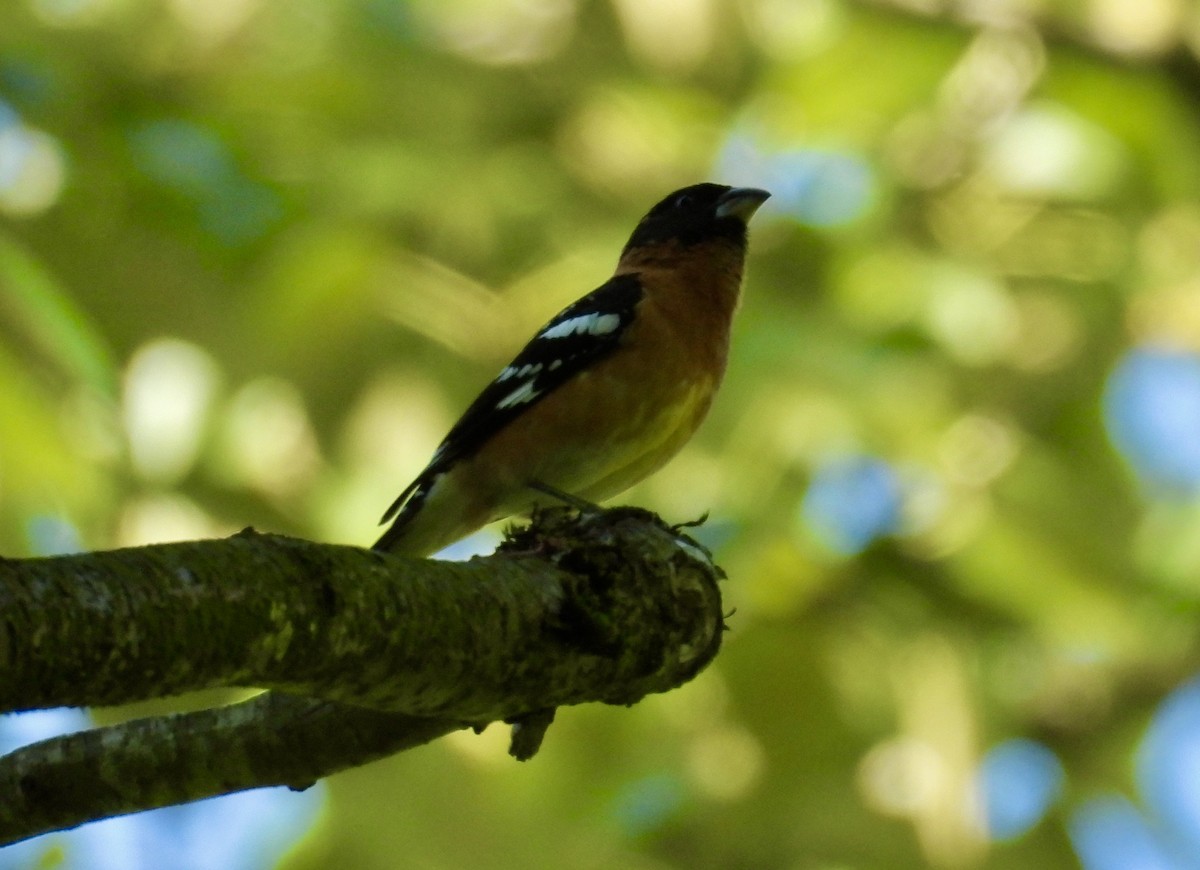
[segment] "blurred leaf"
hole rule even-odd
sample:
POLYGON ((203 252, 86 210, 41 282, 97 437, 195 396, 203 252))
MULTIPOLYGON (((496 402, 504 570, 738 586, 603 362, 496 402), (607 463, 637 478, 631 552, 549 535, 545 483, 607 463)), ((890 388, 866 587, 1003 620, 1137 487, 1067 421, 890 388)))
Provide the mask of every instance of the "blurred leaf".
POLYGON ((78 519, 105 502, 111 485, 106 471, 94 461, 82 455, 64 430, 65 415, 58 403, 45 395, 40 384, 30 377, 27 368, 0 344, 0 454, 0 479, 5 510, 0 516, 0 530, 24 539, 26 530, 19 525, 21 518, 47 514, 67 513, 78 519))
POLYGON ((0 307, 20 332, 72 382, 79 382, 105 396, 116 397, 117 371, 109 347, 89 318, 47 268, 11 236, 0 232, 0 307))

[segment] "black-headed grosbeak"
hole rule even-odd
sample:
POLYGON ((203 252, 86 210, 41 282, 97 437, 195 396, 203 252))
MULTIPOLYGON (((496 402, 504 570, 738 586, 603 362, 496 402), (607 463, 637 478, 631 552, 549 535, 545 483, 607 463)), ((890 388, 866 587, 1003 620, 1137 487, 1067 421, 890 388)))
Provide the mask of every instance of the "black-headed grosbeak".
POLYGON ((661 467, 687 442, 707 413, 726 366, 732 317, 738 302, 747 245, 747 221, 770 194, 764 190, 703 183, 675 191, 653 207, 639 223, 622 251, 613 278, 552 318, 468 408, 441 443, 426 467, 389 508, 380 522, 394 521, 373 548, 412 555, 429 555, 494 520, 523 513, 558 492, 596 503, 618 494, 661 467))

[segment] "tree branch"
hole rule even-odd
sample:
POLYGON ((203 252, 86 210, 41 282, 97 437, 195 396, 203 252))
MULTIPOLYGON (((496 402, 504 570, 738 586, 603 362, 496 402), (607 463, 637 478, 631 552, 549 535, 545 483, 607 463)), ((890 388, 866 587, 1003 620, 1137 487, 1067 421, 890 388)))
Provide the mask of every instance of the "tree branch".
POLYGON ((622 509, 582 516, 549 510, 492 556, 462 564, 429 562, 248 532, 230 538, 0 564, 0 707, 7 710, 125 702, 210 686, 259 686, 277 690, 240 704, 196 713, 143 720, 44 741, 0 758, 0 844, 95 819, 265 785, 304 786, 329 773, 429 741, 465 725, 505 718, 527 725, 516 752, 531 756, 557 705, 599 701, 627 704, 688 681, 716 655, 723 625, 716 570, 703 551, 644 512, 622 509))
POLYGON ((50 739, 24 747, 0 759, 0 847, 47 832, 67 829, 89 821, 265 786, 285 785, 302 790, 324 776, 429 742, 464 725, 447 720, 409 717, 267 691, 243 703, 193 713, 148 718, 50 739))

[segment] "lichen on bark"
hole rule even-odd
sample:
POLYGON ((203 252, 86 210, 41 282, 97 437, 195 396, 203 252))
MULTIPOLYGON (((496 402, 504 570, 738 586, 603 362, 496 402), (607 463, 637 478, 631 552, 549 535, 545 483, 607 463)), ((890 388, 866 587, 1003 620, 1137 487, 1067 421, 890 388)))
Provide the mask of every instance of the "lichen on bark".
POLYGON ((463 563, 431 562, 247 531, 229 538, 42 559, 0 561, 0 710, 115 704, 214 686, 252 686, 270 690, 241 704, 181 715, 141 720, 33 744, 0 759, 0 844, 103 817, 265 785, 302 786, 338 770, 417 745, 458 728, 500 720, 519 723, 512 751, 520 757, 535 752, 557 706, 595 701, 624 705, 683 684, 718 652, 723 625, 718 570, 700 547, 647 512, 625 508, 584 514, 558 509, 541 513, 493 555, 463 563))

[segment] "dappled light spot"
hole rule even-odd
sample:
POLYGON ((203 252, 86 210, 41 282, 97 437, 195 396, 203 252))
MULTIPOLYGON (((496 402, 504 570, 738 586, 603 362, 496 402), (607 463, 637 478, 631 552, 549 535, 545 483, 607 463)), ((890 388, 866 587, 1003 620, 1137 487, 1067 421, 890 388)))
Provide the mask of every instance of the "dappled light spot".
MULTIPOLYGON (((1136 341, 1172 347, 1200 349, 1200 267, 1188 277, 1170 284, 1158 284, 1139 293, 1131 302, 1127 315, 1130 330, 1136 341)), ((1200 251, 1200 241, 1196 247, 1200 251)))
POLYGON ((1158 822, 1168 829, 1172 838, 1184 844, 1189 854, 1200 855, 1200 680, 1193 679, 1169 695, 1155 712, 1137 754, 1137 780, 1140 794, 1158 822))
POLYGON ((31 553, 37 556, 53 556, 81 552, 83 549, 78 528, 62 517, 40 515, 32 517, 26 525, 27 535, 31 553))
POLYGON ((939 440, 938 453, 942 467, 949 478, 958 483, 973 486, 985 486, 1005 472, 1019 454, 1016 434, 1002 422, 979 414, 967 414, 956 420, 939 440))
POLYGON ((1042 820, 1061 794, 1064 776, 1062 765, 1052 751, 1040 743, 1024 739, 1013 739, 997 744, 986 753, 980 764, 978 780, 985 825, 990 836, 999 840, 1014 839, 1026 833, 1042 820))
POLYGON ((238 530, 234 526, 220 523, 189 498, 176 494, 153 494, 127 500, 119 514, 115 539, 115 546, 136 546, 216 537, 231 534, 238 530))
POLYGON ((795 63, 822 50, 842 32, 849 11, 837 0, 753 0, 736 4, 746 22, 750 37, 766 54, 784 63, 795 63))
POLYGON ((899 737, 878 744, 864 757, 858 768, 858 785, 868 805, 881 814, 900 817, 916 816, 932 805, 945 787, 949 774, 945 759, 934 746, 922 740, 911 737, 899 737))
POLYGON ((933 108, 916 109, 897 120, 882 146, 882 153, 887 167, 897 179, 913 189, 937 189, 959 178, 970 155, 969 145, 947 128, 947 121, 933 108))
POLYGON ((414 17, 445 47, 473 61, 498 66, 531 64, 548 59, 562 49, 573 32, 577 5, 576 0, 500 0, 422 0, 411 4, 414 17))
POLYGON ((955 489, 944 485, 931 475, 912 487, 906 501, 906 514, 914 516, 915 536, 911 543, 917 553, 928 559, 945 558, 961 551, 978 541, 988 530, 995 517, 995 508, 986 490, 962 487, 955 489))
POLYGON ((454 420, 446 400, 438 391, 427 373, 419 370, 385 370, 372 376, 354 403, 345 409, 334 458, 339 473, 335 479, 336 497, 321 501, 328 506, 318 512, 323 534, 331 539, 365 543, 376 531, 382 511, 396 495, 396 481, 412 479, 422 468, 454 420))
POLYGON ((749 134, 742 132, 729 136, 717 158, 713 175, 771 190, 773 198, 762 208, 762 214, 782 213, 801 223, 816 227, 836 227, 852 223, 866 214, 879 196, 875 168, 863 157, 848 150, 817 147, 797 147, 775 150, 765 147, 749 134))
POLYGON ((625 784, 612 801, 610 812, 613 819, 626 837, 636 838, 648 835, 660 829, 681 814, 687 800, 687 790, 676 774, 664 772, 647 776, 625 784))
MULTIPOLYGON (((1141 226, 1137 241, 1138 266, 1153 284, 1173 285, 1194 280, 1200 271, 1200 204, 1189 201, 1169 204, 1152 216, 1141 226)), ((1191 290, 1192 299, 1197 298, 1197 294, 1191 290)))
POLYGON ((617 0, 614 4, 627 42, 632 52, 650 66, 671 70, 686 70, 699 65, 710 52, 718 33, 718 7, 714 0, 617 0))
POLYGON ((8 104, 0 99, 0 211, 15 216, 31 216, 42 212, 54 205, 60 197, 66 178, 66 162, 61 146, 56 138, 37 128, 27 125, 8 104))
POLYGON ((1160 497, 1190 495, 1200 491, 1200 393, 1200 353, 1143 345, 1126 353, 1109 376, 1104 398, 1105 423, 1111 440, 1151 496, 1160 497))
POLYGON ((900 521, 903 495, 898 477, 888 463, 869 457, 859 456, 829 461, 816 471, 802 502, 801 515, 807 527, 819 541, 836 554, 847 556, 859 553, 879 538, 896 530, 900 521))
POLYGON ((969 137, 986 130, 1015 110, 1045 71, 1045 48, 1040 34, 1031 28, 1018 26, 980 28, 958 62, 941 83, 937 103, 944 136, 948 138, 969 137))
POLYGON ((310 485, 321 466, 319 446, 300 393, 291 382, 273 378, 261 378, 244 385, 233 395, 223 416, 220 471, 233 484, 250 488, 279 499, 295 497, 310 485))
POLYGON ((180 22, 190 30, 194 36, 214 42, 227 38, 236 34, 261 5, 263 0, 170 0, 169 7, 180 22))
POLYGON ((232 156, 224 142, 216 132, 191 121, 182 119, 164 119, 145 122, 134 128, 129 135, 130 144, 137 167, 151 179, 182 194, 198 199, 209 196, 211 186, 222 184, 235 170, 232 156))
POLYGON ((1085 25, 1094 39, 1103 46, 1126 55, 1137 57, 1153 56, 1171 49, 1178 39, 1181 25, 1186 29, 1190 7, 1180 0, 1092 0, 1082 6, 1086 11, 1085 25))
POLYGON ((925 318, 930 333, 947 351, 964 364, 981 366, 994 362, 1009 353, 1016 342, 1018 321, 1016 308, 1004 285, 995 277, 952 266, 947 263, 934 277, 925 318))
POLYGON ((1006 121, 987 141, 983 155, 983 168, 1005 188, 1018 194, 1047 198, 1060 197, 1082 199, 1095 199, 1111 194, 1121 179, 1125 168, 1126 155, 1118 140, 1102 128, 1057 104, 1043 101, 1026 106, 1006 121))
POLYGON ((1124 798, 1114 795, 1088 799, 1072 813, 1067 827, 1072 844, 1084 870, 1183 870, 1192 865, 1190 861, 1184 863, 1184 855, 1173 855, 1159 833, 1137 808, 1124 798))
POLYGON ((120 0, 29 0, 29 4, 38 19, 51 26, 71 27, 88 25, 96 21, 120 4, 120 0))
POLYGON ((705 730, 691 740, 687 755, 687 771, 690 779, 702 795, 718 800, 731 801, 743 797, 755 787, 763 776, 766 760, 762 745, 750 731, 727 722, 705 730))
POLYGON ((1145 516, 1136 532, 1134 550, 1138 564, 1144 568, 1148 577, 1168 588, 1173 595, 1182 594, 1191 602, 1200 598, 1200 503, 1194 498, 1170 498, 1157 500, 1146 506, 1145 516))
POLYGON ((850 223, 863 215, 873 203, 876 195, 876 181, 872 167, 862 158, 854 154, 817 150, 786 151, 773 159, 767 182, 775 191, 783 208, 800 221, 816 227, 833 227, 850 223))
MULTIPOLYGON (((561 126, 558 141, 565 160, 585 178, 599 187, 631 188, 639 192, 667 177, 681 164, 702 165, 707 152, 696 135, 704 118, 695 115, 696 106, 687 103, 665 104, 652 92, 633 90, 605 90, 580 100, 561 126)), ((736 177, 723 179, 729 183, 752 184, 753 180, 740 172, 736 177)))
POLYGON ((235 246, 255 241, 277 225, 282 217, 282 204, 275 192, 265 185, 249 177, 237 163, 229 146, 217 131, 190 120, 170 118, 144 122, 131 129, 128 135, 129 146, 138 169, 154 182, 185 200, 192 206, 200 228, 222 243, 235 246))
POLYGON ((137 350, 129 361, 124 374, 122 400, 124 425, 132 462, 139 474, 148 480, 174 482, 185 476, 196 461, 217 392, 220 376, 217 365, 208 352, 189 342, 173 338, 161 338, 150 341, 137 350))
POLYGON ((1024 372, 1037 373, 1052 371, 1062 368, 1076 356, 1083 343, 1083 326, 1078 311, 1064 299, 1050 293, 1032 291, 1019 294, 1014 298, 1018 322, 1017 335, 1009 354, 1009 361, 1013 367, 1024 372))

